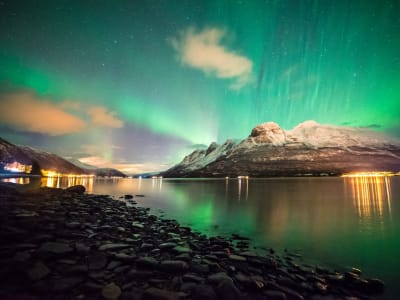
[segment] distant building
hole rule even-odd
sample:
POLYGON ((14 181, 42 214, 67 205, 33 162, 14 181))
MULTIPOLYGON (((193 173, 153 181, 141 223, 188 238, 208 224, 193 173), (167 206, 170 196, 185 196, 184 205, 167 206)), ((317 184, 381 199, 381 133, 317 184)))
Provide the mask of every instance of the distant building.
POLYGON ((32 169, 32 165, 28 165, 22 164, 16 161, 15 161, 11 163, 6 163, 3 168, 5 172, 22 173, 27 173, 27 174, 31 173, 32 169))

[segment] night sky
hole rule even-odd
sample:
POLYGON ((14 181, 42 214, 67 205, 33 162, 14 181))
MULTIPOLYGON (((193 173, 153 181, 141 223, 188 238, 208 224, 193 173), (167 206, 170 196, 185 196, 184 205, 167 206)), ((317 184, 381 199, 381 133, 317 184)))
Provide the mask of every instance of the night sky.
POLYGON ((400 136, 400 1, 370 0, 329 0, 203 1, 36 1, 0 0, 0 136, 14 143, 30 145, 99 166, 114 166, 128 173, 165 169, 199 146, 215 141, 222 142, 228 138, 244 139, 255 125, 268 121, 275 121, 285 129, 290 129, 299 123, 311 119, 323 124, 365 127, 400 136))

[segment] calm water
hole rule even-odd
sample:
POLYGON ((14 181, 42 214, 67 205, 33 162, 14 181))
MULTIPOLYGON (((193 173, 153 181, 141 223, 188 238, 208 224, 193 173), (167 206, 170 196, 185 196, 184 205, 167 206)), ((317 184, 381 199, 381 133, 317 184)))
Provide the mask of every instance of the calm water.
POLYGON ((42 179, 42 185, 62 186, 73 184, 84 184, 92 193, 109 194, 118 197, 125 194, 142 194, 146 197, 136 197, 136 201, 142 206, 152 208, 153 213, 176 219, 182 223, 204 233, 229 235, 233 232, 251 237, 256 246, 271 247, 281 252, 284 248, 295 251, 299 251, 313 262, 337 268, 354 266, 363 270, 364 274, 383 279, 388 285, 385 299, 394 299, 400 297, 400 288, 397 282, 400 266, 400 177, 364 177, 362 178, 295 178, 207 180, 155 179, 110 179, 76 178, 73 183, 71 178, 51 179, 42 179))

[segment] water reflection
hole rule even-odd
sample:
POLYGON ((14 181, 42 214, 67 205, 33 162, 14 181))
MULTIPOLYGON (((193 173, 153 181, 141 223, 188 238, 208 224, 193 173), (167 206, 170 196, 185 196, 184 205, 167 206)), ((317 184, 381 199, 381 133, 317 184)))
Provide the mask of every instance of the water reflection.
POLYGON ((238 178, 238 201, 241 201, 242 197, 242 192, 244 195, 246 201, 248 199, 249 187, 249 178, 247 177, 241 176, 239 177, 238 178))
POLYGON ((345 178, 345 184, 351 187, 353 202, 358 214, 360 218, 368 218, 376 216, 380 217, 387 213, 391 216, 391 177, 385 176, 358 176, 356 177, 349 177, 345 178))
POLYGON ((30 178, 28 177, 21 177, 17 178, 4 178, 0 181, 5 182, 17 184, 29 184, 30 182, 30 178))
POLYGON ((93 176, 75 176, 71 175, 69 176, 54 176, 42 177, 41 182, 41 186, 46 187, 61 188, 65 188, 70 187, 76 185, 82 185, 87 189, 85 190, 89 193, 93 192, 93 188, 94 178, 93 176))

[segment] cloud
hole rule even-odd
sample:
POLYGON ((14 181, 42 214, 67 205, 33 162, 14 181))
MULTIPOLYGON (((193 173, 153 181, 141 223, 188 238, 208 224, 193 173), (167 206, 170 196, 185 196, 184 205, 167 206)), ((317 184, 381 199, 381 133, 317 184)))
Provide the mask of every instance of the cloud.
POLYGON ((170 166, 165 165, 167 164, 145 163, 115 163, 102 157, 98 156, 90 156, 84 157, 79 159, 80 162, 86 164, 98 167, 99 168, 113 168, 118 170, 128 175, 138 174, 143 173, 166 170, 165 169, 170 166))
POLYGON ((75 101, 66 101, 59 103, 53 103, 50 99, 46 99, 30 91, 20 91, 18 92, 0 94, 0 125, 5 125, 13 129, 50 135, 54 136, 81 132, 90 125, 99 127, 120 128, 124 126, 123 121, 117 118, 116 113, 109 110, 102 106, 94 106, 75 101))
POLYGON ((200 32, 196 32, 193 28, 187 30, 177 39, 172 40, 172 45, 179 54, 179 58, 182 63, 194 68, 202 70, 205 74, 212 74, 218 78, 229 79, 235 79, 235 83, 230 86, 234 89, 239 89, 249 83, 251 78, 253 64, 250 59, 234 52, 222 45, 221 41, 226 34, 225 31, 215 28, 206 29, 200 32))
POLYGON ((117 118, 115 112, 111 112, 106 109, 105 107, 99 106, 92 106, 87 109, 88 114, 91 118, 93 124, 97 126, 107 127, 114 128, 119 128, 123 127, 123 122, 117 118))
POLYGON ((16 129, 32 132, 53 135, 53 136, 79 132, 85 128, 85 122, 81 119, 65 111, 60 107, 44 99, 39 99, 35 94, 28 92, 24 92, 20 93, 14 93, 2 95, 0 97, 0 121, 1 123, 16 129))

